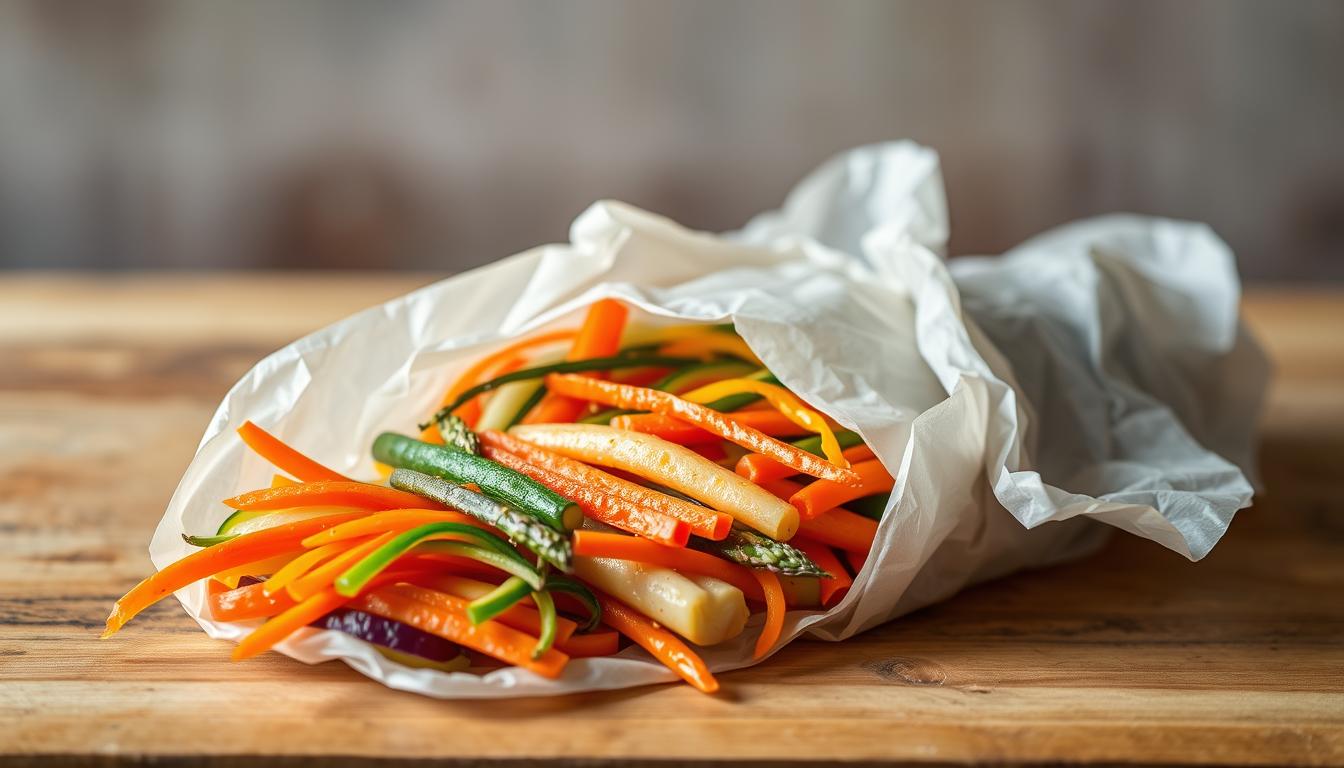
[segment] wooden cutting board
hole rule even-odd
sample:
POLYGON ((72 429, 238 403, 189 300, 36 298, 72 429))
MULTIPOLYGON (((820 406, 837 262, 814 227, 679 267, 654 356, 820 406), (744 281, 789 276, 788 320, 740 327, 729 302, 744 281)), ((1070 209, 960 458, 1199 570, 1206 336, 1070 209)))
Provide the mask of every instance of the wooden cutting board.
POLYGON ((1267 491, 1206 560, 1197 564, 1123 534, 1087 561, 1009 577, 843 643, 797 642, 758 668, 723 675, 725 694, 708 698, 681 684, 555 699, 445 703, 387 690, 336 662, 309 667, 274 654, 238 665, 228 661, 228 644, 207 639, 174 601, 164 601, 111 642, 96 639, 112 600, 149 571, 146 543, 216 404, 232 382, 260 357, 304 332, 427 282, 429 277, 361 276, 11 277, 0 279, 0 699, 0 761, 9 764, 246 764, 359 765, 365 757, 515 764, 602 765, 748 760, 756 764, 908 762, 1344 763, 1344 292, 1254 292, 1245 303, 1249 319, 1280 367, 1264 427, 1263 467, 1267 491))

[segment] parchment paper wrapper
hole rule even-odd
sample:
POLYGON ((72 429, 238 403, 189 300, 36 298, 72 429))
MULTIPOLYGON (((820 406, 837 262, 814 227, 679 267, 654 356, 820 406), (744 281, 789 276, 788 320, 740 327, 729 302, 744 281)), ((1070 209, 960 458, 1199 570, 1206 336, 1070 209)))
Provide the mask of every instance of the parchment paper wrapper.
MULTIPOLYGON (((265 358, 234 387, 220 405, 151 542, 151 558, 159 568, 191 552, 179 534, 213 532, 228 512, 218 500, 268 483, 271 469, 238 441, 233 430, 249 417, 333 467, 356 476, 374 475, 367 449, 376 433, 389 429, 412 433, 456 373, 504 339, 578 321, 586 305, 603 296, 621 297, 647 322, 731 321, 764 363, 798 396, 863 435, 897 480, 870 557, 846 598, 827 612, 791 611, 780 645, 802 633, 836 641, 951 595, 975 582, 1084 555, 1098 547, 1112 527, 1152 540, 1194 560, 1206 554, 1253 493, 1243 469, 1251 459, 1253 428, 1267 374, 1263 359, 1237 324, 1238 281, 1229 249, 1203 225, 1120 216, 1083 222, 1043 235, 999 258, 942 261, 949 226, 937 158, 931 150, 900 142, 856 149, 825 164, 796 188, 782 208, 725 237, 698 233, 618 202, 596 203, 573 223, 570 244, 540 247, 409 294, 314 333, 265 358)), ((336 658, 389 686, 438 697, 473 698, 554 694, 665 682, 675 676, 634 647, 613 658, 574 659, 557 682, 511 668, 480 674, 408 669, 341 632, 311 630, 278 649, 308 664, 336 658)), ((703 651, 716 672, 748 665, 761 616, 738 639, 703 651)), ((203 584, 177 594, 189 612, 212 637, 238 639, 256 626, 215 623, 203 614, 203 584)))

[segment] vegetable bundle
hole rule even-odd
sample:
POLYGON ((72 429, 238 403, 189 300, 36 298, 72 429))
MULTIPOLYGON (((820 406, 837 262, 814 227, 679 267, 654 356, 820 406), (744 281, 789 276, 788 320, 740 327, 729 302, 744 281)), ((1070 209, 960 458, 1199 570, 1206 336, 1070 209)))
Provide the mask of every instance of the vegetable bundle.
POLYGON ((633 642, 705 693, 719 686, 696 650, 740 636, 754 611, 764 614, 754 646, 758 658, 777 646, 787 610, 829 607, 843 596, 872 544, 893 480, 857 434, 836 427, 776 381, 729 326, 683 326, 650 332, 627 328, 627 308, 613 299, 594 303, 580 327, 519 340, 474 363, 451 387, 415 436, 384 432, 370 446, 371 457, 388 471, 380 482, 360 482, 325 467, 249 421, 238 432, 243 441, 278 470, 271 487, 247 491, 223 501, 231 511, 217 529, 185 538, 200 549, 144 580, 114 605, 104 636, 109 636, 154 602, 197 581, 208 579, 210 616, 222 622, 258 622, 232 653, 236 660, 263 653, 297 632, 317 628, 353 634, 398 663, 453 672, 506 664, 556 679, 572 658, 612 655, 633 642))

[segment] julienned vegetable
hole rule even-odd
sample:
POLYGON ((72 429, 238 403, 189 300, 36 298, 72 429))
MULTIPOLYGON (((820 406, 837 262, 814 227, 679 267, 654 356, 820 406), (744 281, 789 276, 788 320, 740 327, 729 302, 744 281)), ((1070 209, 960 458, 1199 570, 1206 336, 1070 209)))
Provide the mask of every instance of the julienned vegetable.
POLYGON ((759 487, 686 448, 650 435, 622 431, 598 425, 520 425, 509 431, 511 436, 573 459, 623 470, 690 496, 777 540, 788 540, 796 531, 799 519, 796 509, 759 487))
POLYGON ((847 468, 835 465, 806 452, 737 423, 732 419, 706 406, 690 402, 656 390, 602 381, 588 377, 565 374, 550 374, 545 380, 549 389, 612 406, 653 411, 689 422, 736 444, 771 457, 806 474, 840 483, 858 483, 859 477, 847 468))
POLYGON ((460 483, 476 484, 485 495, 508 504, 543 521, 557 530, 572 530, 580 525, 583 517, 582 511, 577 505, 526 476, 481 457, 431 444, 393 433, 383 433, 374 441, 372 452, 375 459, 391 466, 408 469, 460 483))
POLYGON ((419 425, 423 429, 452 413, 460 406, 474 397, 491 391, 511 382, 538 379, 554 374, 618 370, 632 368, 661 367, 676 367, 696 362, 694 358, 667 357, 636 354, 619 354, 609 357, 556 363, 515 371, 478 384, 463 392, 458 398, 435 413, 427 423, 419 425))
MULTIPOLYGON (((576 556, 576 573, 582 580, 630 605, 645 615, 696 644, 712 645, 739 635, 745 626, 748 612, 742 591, 724 581, 696 574, 683 575, 669 568, 659 567, 628 560, 576 556)), ((604 607, 604 621, 608 620, 604 607)))
POLYGON ((446 480, 406 469, 396 469, 389 478, 389 483, 395 488, 407 491, 460 510, 497 528, 511 539, 521 544, 543 560, 566 572, 572 569, 572 548, 567 538, 539 520, 446 480))
POLYGON ((574 483, 579 484, 687 524, 692 534, 711 539, 723 539, 731 526, 732 518, 728 515, 623 479, 505 434, 494 431, 483 433, 481 437, 488 447, 512 454, 533 466, 559 475, 574 483))
POLYGON ((232 653, 238 660, 262 653, 311 628, 334 628, 361 639, 399 663, 441 671, 461 671, 480 655, 554 679, 571 660, 619 653, 622 634, 704 692, 719 685, 690 643, 712 646, 742 635, 753 610, 764 614, 740 645, 759 658, 781 646, 786 610, 814 610, 835 605, 852 585, 850 574, 864 566, 877 535, 879 518, 892 480, 857 434, 839 428, 778 383, 729 326, 627 327, 628 309, 615 300, 594 304, 579 330, 552 331, 511 342, 470 365, 439 400, 443 407, 424 427, 419 440, 386 432, 371 445, 376 468, 389 485, 361 482, 312 459, 248 421, 238 432, 245 443, 279 470, 267 488, 236 495, 211 514, 218 528, 187 532, 186 543, 201 548, 133 588, 109 615, 106 637, 159 598, 205 579, 209 615, 216 621, 257 623, 232 653), (600 424, 576 422, 603 405, 600 424))

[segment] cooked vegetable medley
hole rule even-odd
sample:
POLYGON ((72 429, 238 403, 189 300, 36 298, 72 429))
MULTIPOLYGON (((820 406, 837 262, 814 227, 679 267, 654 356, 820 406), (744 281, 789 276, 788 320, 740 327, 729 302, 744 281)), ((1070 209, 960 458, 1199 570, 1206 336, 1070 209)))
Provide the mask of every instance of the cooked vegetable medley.
POLYGON ((253 622, 256 628, 233 650, 234 659, 248 659, 309 628, 347 633, 403 665, 463 673, 504 663, 556 679, 572 659, 612 655, 636 644, 702 692, 719 688, 696 648, 733 640, 761 612, 754 648, 758 658, 777 646, 787 610, 827 608, 842 598, 868 554, 894 481, 862 439, 811 408, 776 380, 729 326, 682 326, 652 330, 627 327, 628 309, 614 299, 594 303, 581 327, 518 340, 474 363, 455 381, 415 436, 386 432, 368 447, 387 480, 367 483, 334 472, 249 421, 238 430, 242 441, 279 471, 270 486, 224 499, 219 528, 184 538, 199 550, 142 581, 115 604, 104 638, 155 602, 197 581, 208 580, 208 613, 219 622, 253 622))

